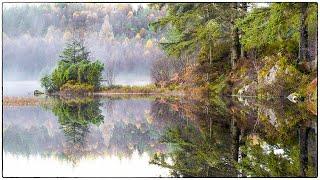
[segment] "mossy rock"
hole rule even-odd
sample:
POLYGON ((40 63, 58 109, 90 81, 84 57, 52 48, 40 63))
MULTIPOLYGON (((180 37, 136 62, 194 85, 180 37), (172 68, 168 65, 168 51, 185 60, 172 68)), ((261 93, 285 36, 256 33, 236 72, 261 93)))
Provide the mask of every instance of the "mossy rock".
POLYGON ((302 97, 306 96, 306 87, 310 81, 310 77, 308 75, 301 72, 292 64, 291 60, 286 57, 282 56, 272 56, 272 58, 266 58, 266 62, 262 69, 259 70, 259 78, 260 82, 259 93, 262 93, 263 97, 268 92, 271 96, 278 97, 285 97, 289 96, 293 92, 297 92, 302 97), (272 78, 268 79, 270 71, 273 73, 272 78), (276 69, 276 71, 271 71, 272 69, 276 69))
POLYGON ((38 95, 44 94, 44 93, 38 90, 35 90, 34 93, 35 96, 39 96, 38 95))

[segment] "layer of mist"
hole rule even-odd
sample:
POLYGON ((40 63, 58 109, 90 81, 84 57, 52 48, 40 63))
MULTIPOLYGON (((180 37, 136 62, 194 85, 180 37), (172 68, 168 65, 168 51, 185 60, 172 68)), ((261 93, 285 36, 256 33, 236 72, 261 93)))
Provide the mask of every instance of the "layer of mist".
POLYGON ((133 6, 128 4, 83 4, 79 3, 71 4, 64 3, 31 5, 26 3, 16 3, 20 5, 10 4, 4 4, 3 35, 3 75, 4 81, 38 81, 42 76, 51 72, 59 60, 59 55, 68 42, 70 42, 73 36, 74 29, 79 30, 85 45, 90 51, 90 59, 95 60, 99 60, 105 64, 104 77, 107 70, 112 69, 115 75, 115 84, 138 85, 146 84, 150 83, 150 70, 152 62, 164 56, 157 43, 161 37, 153 32, 148 24, 165 13, 163 12, 152 10, 146 6, 140 6, 133 8, 133 6))

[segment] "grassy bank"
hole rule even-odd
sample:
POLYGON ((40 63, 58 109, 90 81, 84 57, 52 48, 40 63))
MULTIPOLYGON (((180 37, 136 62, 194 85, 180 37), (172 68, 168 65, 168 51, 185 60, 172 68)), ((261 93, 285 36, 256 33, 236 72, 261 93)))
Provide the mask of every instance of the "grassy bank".
POLYGON ((3 97, 3 106, 36 106, 40 105, 49 104, 52 102, 45 98, 35 97, 3 97))
POLYGON ((73 85, 71 89, 69 86, 64 86, 65 88, 63 90, 51 93, 48 93, 45 95, 29 97, 3 97, 3 106, 32 106, 45 105, 51 103, 46 96, 55 96, 59 97, 63 99, 75 99, 79 98, 82 99, 88 97, 92 98, 102 96, 107 97, 105 96, 120 97, 131 97, 132 95, 139 96, 147 96, 151 95, 160 96, 185 96, 185 91, 181 88, 177 86, 173 87, 172 86, 161 88, 154 86, 156 85, 134 86, 122 86, 118 85, 116 86, 109 86, 101 87, 100 90, 96 91, 84 89, 80 86, 76 86, 76 90, 73 85))
POLYGON ((180 89, 178 86, 174 87, 164 87, 162 88, 154 86, 156 85, 150 84, 152 85, 138 86, 120 86, 122 85, 107 86, 100 88, 101 89, 94 94, 153 94, 172 95, 184 95, 184 92, 181 87, 180 89))

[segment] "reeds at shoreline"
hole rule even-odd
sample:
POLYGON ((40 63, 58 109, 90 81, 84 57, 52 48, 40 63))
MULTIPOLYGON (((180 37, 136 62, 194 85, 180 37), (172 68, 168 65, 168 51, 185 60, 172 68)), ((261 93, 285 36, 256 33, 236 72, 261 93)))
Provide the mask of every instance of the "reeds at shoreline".
POLYGON ((36 106, 42 104, 47 103, 49 102, 45 99, 36 97, 3 97, 3 106, 36 106))

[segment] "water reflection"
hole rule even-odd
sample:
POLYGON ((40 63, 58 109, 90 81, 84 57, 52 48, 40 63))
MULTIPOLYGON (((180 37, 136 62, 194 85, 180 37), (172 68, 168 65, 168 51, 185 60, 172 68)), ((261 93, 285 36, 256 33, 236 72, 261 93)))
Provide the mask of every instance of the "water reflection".
POLYGON ((183 102, 179 101, 168 103, 168 106, 179 107, 189 119, 197 121, 199 126, 190 125, 185 127, 170 127, 163 136, 162 142, 175 146, 173 151, 159 154, 155 154, 151 163, 159 165, 171 169, 171 175, 181 177, 231 177, 243 176, 258 177, 292 177, 317 176, 316 117, 307 111, 304 107, 291 104, 284 102, 258 102, 254 99, 250 99, 240 102, 234 99, 220 100, 215 97, 209 103, 205 101, 191 102, 183 102))
POLYGON ((104 118, 101 114, 102 111, 99 108, 101 105, 99 101, 88 98, 84 98, 82 99, 56 100, 51 108, 53 113, 58 117, 58 121, 66 139, 65 144, 63 155, 75 165, 84 154, 88 153, 88 147, 87 137, 90 132, 89 127, 90 125, 94 125, 98 127, 102 123, 104 118))
POLYGON ((106 98, 65 99, 59 98, 51 99, 52 103, 44 107, 4 107, 4 174, 7 176, 21 176, 25 175, 36 176, 41 176, 45 173, 33 170, 42 167, 46 167, 50 164, 55 164, 56 174, 53 176, 80 176, 85 173, 88 176, 168 176, 168 170, 164 170, 161 167, 149 164, 150 156, 155 153, 165 151, 166 147, 158 141, 163 131, 153 119, 150 114, 151 98, 125 98, 113 97, 106 98), (107 165, 118 164, 118 169, 112 168, 112 172, 106 171, 99 173, 82 169, 83 173, 78 173, 83 166, 90 166, 90 168, 97 168, 94 162, 107 165), (16 162, 26 165, 20 170, 13 170, 16 162), (66 163, 72 165, 73 169, 65 168, 66 163), (139 168, 134 171, 130 170, 128 166, 139 168), (61 169, 57 164, 52 161, 57 161, 61 162, 61 169), (35 162, 30 164, 28 161, 35 162), (25 172, 23 169, 29 169, 25 172), (70 169, 67 173, 66 169, 70 169))
POLYGON ((158 110, 156 114, 161 116, 158 118, 167 119, 183 117, 184 121, 179 124, 174 124, 168 128, 161 141, 172 146, 172 151, 164 153, 155 154, 151 162, 152 163, 171 169, 171 175, 178 177, 226 177, 235 176, 236 173, 232 163, 232 145, 230 142, 232 135, 230 132, 229 125, 226 120, 228 118, 223 111, 212 111, 212 104, 207 102, 195 101, 168 101, 158 100, 162 108, 158 110))
POLYGON ((4 175, 11 176, 10 172, 24 176, 26 172, 16 170, 13 165, 19 163, 26 166, 18 169, 28 169, 29 176, 47 176, 42 172, 38 172, 34 169, 50 164, 54 165, 55 172, 53 176, 157 176, 196 177, 258 177, 263 176, 284 177, 317 176, 317 132, 316 117, 302 106, 280 101, 272 102, 260 102, 253 99, 221 99, 217 97, 213 97, 195 100, 173 97, 131 97, 120 96, 116 97, 70 99, 56 98, 52 99, 53 103, 45 107, 4 107, 3 122, 4 131, 3 135, 4 153, 4 175), (108 171, 98 172, 90 169, 99 169, 98 164, 112 167, 112 163, 118 165, 113 167, 112 173, 108 171), (31 163, 24 163, 27 157, 31 163), (53 163, 58 159, 61 164, 53 163), (130 171, 130 167, 134 167, 135 171, 130 171))

